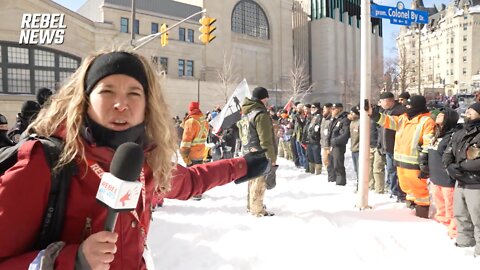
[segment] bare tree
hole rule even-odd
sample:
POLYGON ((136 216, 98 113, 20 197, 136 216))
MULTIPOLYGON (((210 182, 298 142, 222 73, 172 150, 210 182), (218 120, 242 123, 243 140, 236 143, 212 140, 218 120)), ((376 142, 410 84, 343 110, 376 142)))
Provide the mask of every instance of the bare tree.
POLYGON ((290 73, 290 82, 291 88, 290 93, 293 97, 293 100, 300 100, 304 98, 306 94, 311 93, 314 86, 310 81, 310 77, 307 71, 305 61, 304 59, 299 59, 296 55, 294 58, 294 65, 290 73))
POLYGON ((233 90, 229 87, 231 86, 239 81, 237 74, 234 69, 233 59, 232 55, 228 55, 225 51, 223 57, 223 64, 221 69, 217 70, 217 74, 219 81, 221 85, 219 91, 223 96, 225 99, 225 103, 227 102, 230 95, 233 90))
POLYGON ((407 54, 407 50, 405 46, 401 46, 399 49, 398 60, 396 61, 397 79, 397 80, 399 84, 399 91, 404 92, 409 88, 410 84, 415 80, 412 80, 412 74, 414 77, 416 73, 415 70, 415 66, 414 62, 410 59, 409 58, 407 54))

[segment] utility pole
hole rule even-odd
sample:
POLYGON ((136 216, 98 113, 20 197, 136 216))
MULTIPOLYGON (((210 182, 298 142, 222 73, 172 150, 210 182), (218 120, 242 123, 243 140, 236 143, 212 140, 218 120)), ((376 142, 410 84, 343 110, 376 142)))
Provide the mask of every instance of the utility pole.
MULTIPOLYGON (((371 27, 371 19, 370 0, 362 0, 361 3, 361 65, 360 96, 361 106, 364 107, 370 99, 371 94, 370 90, 371 88, 371 38, 372 34, 371 27)), ((370 118, 364 108, 361 108, 360 111, 360 133, 359 156, 358 199, 356 207, 362 210, 371 208, 368 204, 368 189, 370 161, 369 157, 370 153, 370 118)))
POLYGON ((135 8, 136 4, 136 0, 132 0, 131 17, 131 45, 133 45, 135 40, 135 16, 136 10, 135 8))

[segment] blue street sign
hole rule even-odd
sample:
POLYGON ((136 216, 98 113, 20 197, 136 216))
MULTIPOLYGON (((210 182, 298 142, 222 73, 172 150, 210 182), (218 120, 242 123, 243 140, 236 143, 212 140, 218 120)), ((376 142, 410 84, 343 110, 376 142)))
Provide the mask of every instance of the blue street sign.
POLYGON ((389 19, 392 24, 407 25, 408 27, 412 23, 428 24, 428 12, 424 11, 406 9, 403 2, 398 2, 396 7, 384 6, 373 4, 371 6, 371 17, 389 19))

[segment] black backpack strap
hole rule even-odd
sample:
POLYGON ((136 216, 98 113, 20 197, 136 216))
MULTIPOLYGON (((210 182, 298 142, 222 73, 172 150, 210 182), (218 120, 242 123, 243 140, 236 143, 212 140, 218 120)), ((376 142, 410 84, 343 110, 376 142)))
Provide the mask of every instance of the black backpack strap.
POLYGON ((35 244, 35 249, 44 249, 50 244, 59 240, 62 232, 66 205, 72 177, 75 172, 75 166, 73 162, 62 167, 54 172, 53 169, 57 163, 63 148, 63 142, 61 139, 53 137, 46 137, 30 136, 30 139, 36 139, 41 142, 51 171, 51 187, 49 195, 47 208, 41 226, 39 235, 35 244))

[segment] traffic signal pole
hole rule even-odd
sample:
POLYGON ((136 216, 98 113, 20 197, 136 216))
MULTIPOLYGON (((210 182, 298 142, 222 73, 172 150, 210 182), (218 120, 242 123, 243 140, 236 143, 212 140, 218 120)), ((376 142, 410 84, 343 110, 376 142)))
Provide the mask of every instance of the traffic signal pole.
POLYGON ((149 35, 139 39, 138 41, 132 41, 132 44, 133 50, 137 50, 159 37, 163 34, 166 33, 175 28, 182 23, 188 20, 197 15, 206 13, 206 9, 203 9, 203 10, 193 14, 182 20, 174 24, 173 26, 169 27, 164 31, 149 35))

